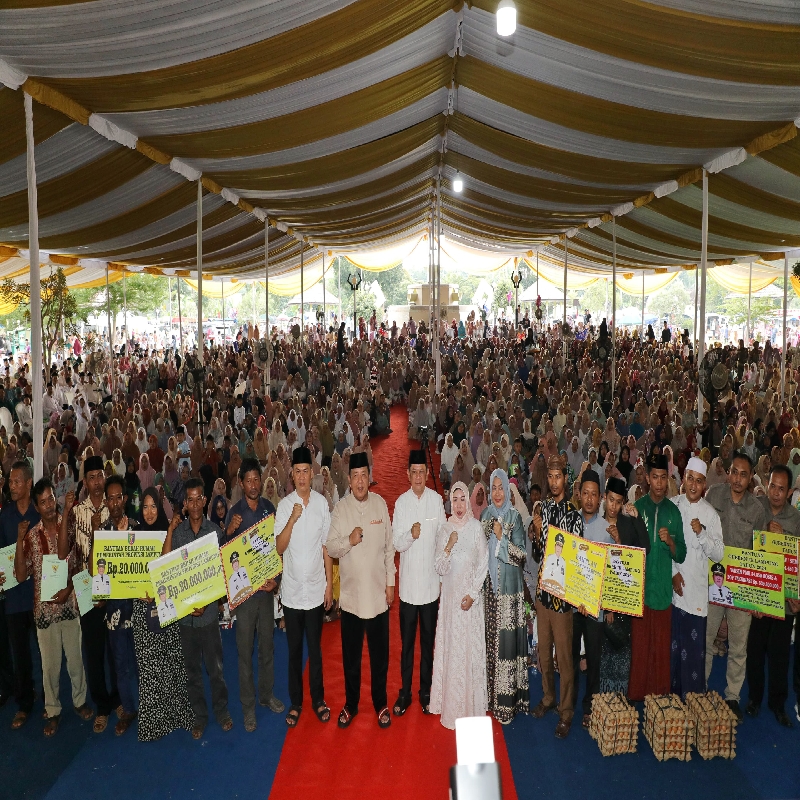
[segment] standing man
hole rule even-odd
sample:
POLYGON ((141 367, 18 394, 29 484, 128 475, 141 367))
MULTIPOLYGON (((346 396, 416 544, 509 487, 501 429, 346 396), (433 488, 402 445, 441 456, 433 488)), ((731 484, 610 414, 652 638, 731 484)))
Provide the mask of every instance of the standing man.
POLYGON ((325 547, 331 522, 327 501, 322 495, 311 489, 312 472, 312 456, 308 447, 302 446, 294 450, 292 456, 292 479, 296 490, 279 502, 275 523, 277 553, 283 556, 282 598, 289 655, 289 691, 291 705, 285 721, 289 727, 296 727, 302 709, 303 697, 303 636, 308 647, 309 679, 312 707, 320 722, 329 722, 330 710, 325 702, 321 648, 321 635, 324 613, 333 605, 332 560, 325 547))
MULTIPOLYGON (((108 640, 116 676, 122 714, 118 713, 118 721, 115 727, 115 735, 120 736, 126 732, 137 715, 136 709, 135 688, 137 680, 136 659, 134 647, 132 618, 133 612, 133 599, 108 599, 104 605, 105 622, 108 630, 108 640)), ((125 512, 127 497, 123 478, 118 475, 112 475, 107 479, 105 493, 109 516, 99 529, 105 531, 122 531, 135 530, 138 526, 135 520, 130 519, 125 512)), ((90 555, 90 573, 92 559, 90 555)), ((98 561, 98 570, 102 560, 98 561)))
MULTIPOLYGON (((706 499, 718 513, 721 521, 724 545, 744 549, 752 549, 754 531, 766 529, 766 515, 764 507, 748 490, 752 477, 753 465, 748 455, 741 451, 736 451, 733 455, 727 483, 711 487, 706 494, 706 499)), ((739 703, 741 688, 745 677, 747 656, 747 643, 752 616, 748 611, 709 604, 706 637, 705 677, 707 683, 711 672, 714 653, 713 644, 723 617, 728 621, 728 659, 726 673, 725 700, 741 722, 743 718, 739 703)))
POLYGON ((631 636, 632 655, 628 695, 631 700, 643 700, 647 694, 667 694, 670 689, 671 632, 672 618, 672 562, 684 563, 686 551, 681 514, 676 507, 666 496, 668 485, 668 459, 661 454, 651 456, 647 463, 649 492, 634 504, 647 529, 650 545, 645 564, 645 591, 643 617, 632 619, 631 636))
MULTIPOLYGON (((18 585, 6 590, 0 603, 4 608, 4 618, 8 633, 8 639, 13 660, 14 694, 18 709, 12 721, 11 728, 17 730, 25 724, 32 710, 34 699, 33 669, 31 651, 31 637, 34 630, 33 608, 34 604, 34 581, 20 581, 18 585)), ((39 523, 41 517, 31 501, 32 469, 28 461, 17 461, 12 465, 8 480, 11 502, 3 507, 0 513, 0 548, 18 543, 19 537, 39 523)))
POLYGON ((573 634, 573 606, 542 588, 544 557, 549 535, 557 536, 556 528, 581 537, 584 532, 580 513, 566 496, 566 462, 561 455, 552 455, 547 462, 547 475, 550 497, 544 501, 534 519, 533 557, 540 565, 535 601, 539 640, 539 656, 542 673, 543 699, 531 713, 537 719, 543 718, 548 711, 556 710, 560 717, 555 732, 556 738, 565 739, 569 733, 574 711, 574 676, 572 656, 573 634), (555 673, 552 653, 554 644, 559 665, 560 685, 560 701, 556 706, 555 685, 555 673))
MULTIPOLYGON (((579 691, 581 639, 583 638, 587 666, 586 675, 586 687, 582 705, 583 711, 582 724, 584 728, 589 728, 593 695, 600 691, 600 667, 604 635, 604 619, 602 609, 598 618, 589 615, 585 608, 581 606, 573 616, 572 658, 574 669, 574 683, 573 706, 577 705, 579 691)), ((584 538, 596 542, 607 544, 614 544, 614 540, 608 532, 608 523, 598 513, 600 502, 600 477, 592 470, 588 469, 582 474, 580 491, 581 505, 581 514, 584 538)))
MULTIPOLYGON (((108 519, 109 511, 105 501, 105 479, 102 456, 91 456, 84 461, 84 482, 88 495, 84 501, 74 507, 74 491, 66 495, 58 546, 59 558, 69 558, 69 571, 71 575, 90 569, 90 554, 94 539, 94 532, 108 519)), ((105 732, 112 709, 116 709, 118 718, 122 718, 124 710, 121 706, 113 660, 109 652, 109 678, 111 686, 109 691, 106 679, 106 660, 108 637, 103 604, 95 604, 93 608, 80 618, 86 659, 86 670, 91 697, 98 710, 93 729, 95 733, 105 732)))
POLYGON ((87 688, 81 648, 82 642, 78 608, 70 576, 66 588, 57 593, 52 601, 41 602, 41 584, 43 555, 57 555, 59 533, 61 522, 52 485, 48 479, 40 479, 33 488, 32 498, 42 520, 29 530, 24 522, 19 531, 27 530, 18 539, 15 561, 15 574, 20 583, 31 576, 34 590, 34 605, 33 612, 42 663, 42 673, 47 721, 44 727, 44 735, 51 738, 57 731, 60 721, 61 707, 59 692, 63 653, 66 657, 68 674, 71 682, 73 708, 83 720, 91 720, 95 713, 86 703, 87 688))
MULTIPOLYGON (((274 684, 274 592, 278 584, 277 580, 269 580, 236 608, 236 638, 238 661, 240 696, 244 717, 245 731, 254 732, 257 726, 255 713, 256 691, 252 664, 255 639, 258 632, 258 696, 260 705, 267 707, 274 713, 282 713, 286 706, 273 694, 274 684)), ((261 496, 261 469, 257 460, 249 458, 243 460, 239 470, 239 476, 244 496, 230 508, 225 524, 225 533, 222 543, 228 542, 276 512, 271 502, 261 496)))
POLYGON ((681 515, 686 546, 686 557, 682 564, 672 563, 672 597, 671 692, 684 698, 687 692, 705 693, 706 689, 705 674, 705 655, 708 606, 708 577, 709 561, 718 562, 723 558, 724 548, 720 518, 716 511, 703 497, 706 486, 707 465, 701 458, 692 457, 686 467, 683 484, 684 492, 673 500, 681 515))
POLYGON ((366 453, 353 453, 349 460, 349 479, 350 493, 337 503, 331 516, 331 523, 326 546, 330 557, 339 559, 342 650, 345 680, 346 702, 338 718, 339 728, 347 728, 359 710, 363 641, 366 634, 370 660, 372 702, 382 729, 391 726, 391 716, 388 708, 386 687, 389 653, 389 608, 394 600, 395 584, 394 546, 388 509, 382 497, 369 491, 369 465, 366 453))
MULTIPOLYGON (((765 683, 765 660, 768 661, 769 671, 768 705, 779 724, 785 727, 792 727, 792 723, 785 709, 789 689, 788 680, 792 631, 796 614, 800 609, 800 600, 787 599, 785 603, 785 616, 783 620, 764 616, 758 612, 753 612, 748 637, 746 670, 749 692, 749 699, 745 710, 749 716, 756 717, 760 712, 765 683)), ((766 531, 800 537, 800 513, 788 501, 792 486, 791 471, 785 465, 775 464, 771 468, 766 497, 758 498, 765 511, 766 531)))
MULTIPOLYGON (((228 692, 223 673, 223 656, 218 614, 218 600, 203 607, 194 609, 191 614, 179 620, 182 649, 187 676, 188 693, 194 716, 192 736, 196 741, 201 739, 208 721, 208 708, 205 694, 202 671, 204 663, 209 678, 214 715, 224 732, 232 730, 233 724, 228 708, 228 692)), ((187 546, 199 538, 214 533, 222 544, 223 532, 206 517, 203 511, 206 500, 202 480, 198 478, 191 478, 187 481, 184 508, 187 518, 183 520, 177 512, 170 523, 162 551, 162 555, 187 546)))
POLYGON ((411 488, 397 499, 392 526, 394 533, 394 547, 400 554, 400 621, 402 646, 401 663, 402 686, 393 710, 394 716, 403 716, 411 703, 415 643, 418 621, 420 630, 420 667, 419 700, 423 711, 427 715, 432 681, 433 653, 439 601, 440 579, 434 568, 436 538, 439 526, 447 523, 441 495, 426 486, 428 474, 425 450, 417 449, 410 451, 408 473, 411 488))

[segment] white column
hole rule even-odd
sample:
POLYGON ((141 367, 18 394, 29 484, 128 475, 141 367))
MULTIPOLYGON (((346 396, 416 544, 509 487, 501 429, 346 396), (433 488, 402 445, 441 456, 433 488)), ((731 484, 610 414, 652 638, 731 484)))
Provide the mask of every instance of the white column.
POLYGON ((787 395, 786 388, 786 360, 788 339, 787 334, 788 289, 789 281, 789 257, 785 252, 784 263, 783 311, 782 316, 782 341, 781 364, 781 400, 785 400, 787 395))
POLYGON ((176 278, 177 298, 179 321, 179 350, 182 355, 184 352, 184 343, 182 325, 181 296, 181 278, 176 278))
MULTIPOLYGON (((266 293, 266 335, 268 343, 270 342, 269 309, 269 222, 267 218, 265 221, 265 271, 266 293)), ((266 370, 266 388, 269 396, 271 385, 271 366, 270 361, 268 358, 266 370)))
POLYGON ((696 265, 695 272, 696 281, 695 290, 694 317, 694 327, 693 336, 695 343, 695 352, 697 352, 698 332, 698 320, 699 298, 699 265, 696 265))
POLYGON ((301 237, 300 244, 300 272, 301 286, 300 325, 300 332, 301 352, 304 347, 304 244, 301 237))
POLYGON ((253 317, 253 328, 250 337, 252 340, 254 337, 254 331, 257 324, 256 294, 256 283, 254 280, 251 285, 252 291, 253 317))
POLYGON ((202 214, 203 199, 202 190, 202 181, 198 179, 197 186, 197 274, 198 278, 197 283, 198 296, 197 305, 198 325, 197 342, 198 354, 201 366, 203 362, 203 344, 204 340, 203 323, 202 275, 203 261, 202 227, 203 227, 202 214))
MULTIPOLYGON (((699 366, 705 353, 706 309, 707 266, 708 228, 708 173, 703 169, 702 198, 701 260, 700 291, 700 300, 698 330, 698 341, 696 357, 696 362, 699 366)), ((702 424, 703 412, 703 398, 698 389, 698 424, 702 424)))
POLYGON ((110 387, 112 399, 114 395, 114 353, 113 342, 114 340, 110 309, 109 269, 107 262, 106 264, 106 272, 107 308, 107 325, 109 341, 109 353, 110 359, 109 363, 110 377, 110 387))
POLYGON ((173 328, 173 323, 172 321, 173 317, 172 313, 171 292, 171 279, 168 275, 168 303, 169 325, 169 344, 171 345, 172 334, 173 328))
POLYGON ((227 335, 226 319, 225 308, 224 285, 224 277, 221 280, 221 289, 222 311, 223 333, 223 347, 226 347, 227 335))
POLYGON ((434 266, 435 272, 435 293, 434 316, 434 334, 432 342, 434 348, 435 378, 435 389, 438 394, 441 390, 441 362, 439 342, 440 320, 441 316, 440 293, 441 236, 442 232, 441 207, 440 180, 437 180, 437 255, 436 262, 434 266))
POLYGON ((642 293, 641 316, 641 341, 644 342, 645 330, 644 318, 645 314, 645 273, 642 269, 642 293))
POLYGON ((751 320, 751 310, 752 288, 752 277, 753 263, 751 259, 749 266, 749 276, 748 299, 747 325, 746 332, 745 346, 749 348, 749 345, 751 336, 750 332, 751 320))
POLYGON ((327 315, 326 292, 325 258, 325 253, 322 249, 322 272, 323 294, 323 337, 325 337, 327 333, 327 315))
POLYGON ((564 242, 564 261, 563 284, 563 309, 562 332, 564 366, 566 366, 567 352, 567 342, 565 334, 567 319, 567 285, 568 263, 568 240, 565 235, 564 242))
POLYGON ((27 171, 29 230, 30 310, 31 316, 31 364, 34 467, 34 482, 43 476, 43 443, 44 439, 43 406, 41 299, 41 293, 37 289, 40 284, 40 259, 39 250, 37 185, 34 149, 35 151, 32 97, 25 92, 24 99, 27 151, 27 171))
POLYGON ((611 341, 612 339, 611 360, 611 383, 612 399, 615 390, 616 362, 616 346, 615 342, 616 338, 616 276, 617 254, 616 241, 615 218, 612 218, 612 242, 613 246, 612 257, 612 310, 611 314, 613 323, 611 341))
MULTIPOLYGON (((125 336, 124 343, 127 345, 128 338, 127 315, 127 309, 126 286, 126 273, 127 272, 123 271, 123 292, 124 314, 124 320, 125 336)), ((127 347, 126 348, 126 354, 127 352, 127 347)))

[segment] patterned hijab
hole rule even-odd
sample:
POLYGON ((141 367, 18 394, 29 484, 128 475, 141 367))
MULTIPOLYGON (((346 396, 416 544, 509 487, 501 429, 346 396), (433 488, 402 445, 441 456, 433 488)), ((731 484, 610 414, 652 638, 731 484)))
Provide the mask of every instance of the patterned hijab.
POLYGON ((451 508, 454 493, 457 489, 463 492, 466 500, 466 509, 463 517, 460 518, 453 514, 448 518, 448 527, 451 525, 460 530, 464 527, 469 520, 474 519, 472 511, 468 489, 464 482, 458 481, 452 485, 450 492, 451 508))
POLYGON ((512 509, 510 498, 509 480, 506 472, 500 469, 495 469, 490 476, 489 485, 489 495, 487 499, 489 512, 495 518, 500 518, 512 509), (495 505, 491 496, 493 484, 496 478, 500 479, 504 493, 504 500, 503 505, 499 508, 495 505))

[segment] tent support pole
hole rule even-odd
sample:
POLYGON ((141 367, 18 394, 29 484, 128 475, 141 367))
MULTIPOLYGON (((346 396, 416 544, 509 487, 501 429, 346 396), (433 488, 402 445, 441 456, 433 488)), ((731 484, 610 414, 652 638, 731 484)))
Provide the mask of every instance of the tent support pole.
POLYGON ((300 285, 301 293, 300 316, 300 331, 301 353, 304 349, 305 338, 304 311, 304 254, 303 241, 301 238, 300 245, 300 285))
POLYGON ((203 310, 202 287, 203 278, 202 274, 203 262, 202 226, 203 224, 202 218, 203 210, 202 180, 198 180, 197 185, 197 287, 198 294, 197 307, 197 318, 198 322, 197 339, 197 351, 201 367, 204 363, 203 350, 204 333, 203 332, 203 310))
MULTIPOLYGON (((266 305, 265 329, 266 337, 269 344, 271 336, 269 324, 269 223, 268 218, 265 221, 265 286, 266 292, 265 307, 266 305)), ((268 357, 266 371, 266 386, 267 396, 271 397, 271 359, 268 357)))
POLYGON ((33 395, 32 400, 34 469, 34 482, 43 476, 43 443, 44 436, 43 413, 43 382, 42 378, 43 356, 41 314, 40 267, 38 221, 38 197, 34 149, 35 149, 32 96, 24 92, 24 102, 27 154, 27 178, 29 229, 30 308, 31 320, 31 375, 33 395))
POLYGON ((788 340, 787 331, 788 296, 789 274, 789 259, 788 254, 784 253, 784 275, 782 321, 782 342, 781 365, 781 399, 782 403, 787 397, 786 384, 786 361, 788 340))
POLYGON ((109 354, 110 358, 109 367, 109 383, 112 399, 114 395, 114 358, 113 331, 111 321, 110 303, 109 272, 108 263, 106 263, 106 286, 107 308, 107 320, 109 343, 109 354))
POLYGON ((752 288, 752 277, 753 263, 751 259, 749 266, 749 275, 748 298, 747 329, 745 344, 748 348, 751 337, 750 329, 751 325, 751 310, 752 288))
MULTIPOLYGON (((701 362, 705 353, 707 272, 708 222, 708 173, 704 168, 702 187, 702 213, 701 250, 700 301, 698 327, 698 344, 696 357, 698 366, 701 362)), ((703 398, 698 388, 698 424, 702 425, 703 415, 703 398)))
POLYGON ((616 237, 615 218, 612 218, 612 240, 613 244, 612 267, 612 310, 611 314, 612 320, 611 349, 611 385, 612 399, 615 391, 616 367, 616 346, 615 342, 616 338, 616 274, 617 254, 616 237))
POLYGON ((567 341, 566 337, 567 315, 567 287, 568 265, 568 240, 565 235, 564 242, 564 261, 563 284, 563 316, 562 323, 563 361, 564 367, 566 367, 567 353, 567 341))

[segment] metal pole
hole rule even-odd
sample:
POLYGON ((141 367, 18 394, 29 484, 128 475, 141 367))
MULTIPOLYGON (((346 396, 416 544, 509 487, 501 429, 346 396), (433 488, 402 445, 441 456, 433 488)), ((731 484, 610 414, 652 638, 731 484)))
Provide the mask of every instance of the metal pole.
POLYGON ((789 257, 785 252, 784 261, 784 276, 783 299, 782 330, 781 376, 781 401, 783 402, 786 398, 786 373, 787 337, 788 286, 789 284, 789 257))
POLYGON ((171 279, 168 275, 168 301, 169 325, 169 329, 170 345, 171 345, 173 333, 173 317, 172 313, 171 290, 171 279))
POLYGON ((35 148, 32 97, 25 92, 24 97, 27 155, 27 175, 29 230, 30 309, 31 317, 31 377, 33 394, 32 401, 34 465, 34 480, 39 480, 43 475, 43 446, 44 436, 43 413, 43 382, 42 378, 43 358, 41 315, 40 268, 37 183, 34 152, 35 148))
POLYGON ((749 346, 751 335, 750 331, 751 321, 751 310, 752 288, 752 277, 753 263, 751 259, 749 266, 749 277, 748 300, 747 325, 747 337, 744 345, 749 346))
POLYGON ((343 320, 342 300, 341 281, 341 264, 340 257, 337 256, 336 260, 338 269, 337 270, 338 289, 339 307, 339 313, 338 318, 340 324, 343 320))
POLYGON ((125 341, 126 349, 127 353, 128 330, 127 321, 127 309, 126 286, 126 273, 127 272, 123 271, 123 293, 124 315, 125 341))
POLYGON ((114 363, 113 332, 111 322, 110 305, 109 272, 108 263, 106 263, 106 279, 107 301, 107 320, 109 340, 109 345, 110 363, 109 367, 110 373, 110 387, 112 399, 114 395, 114 363))
POLYGON ((565 235, 564 242, 564 263, 563 286, 563 316, 562 333, 564 366, 566 366, 567 352, 567 341, 565 336, 567 321, 567 281, 568 259, 568 240, 565 235))
POLYGON ((435 364, 435 389, 438 395, 441 391, 441 362, 439 341, 440 329, 441 308, 440 299, 441 278, 440 274, 441 260, 441 240, 442 230, 441 207, 440 178, 437 178, 437 218, 438 222, 437 239, 437 257, 435 267, 436 278, 435 283, 435 307, 434 305, 435 317, 434 326, 435 334, 432 341, 435 348, 434 358, 435 364))
POLYGON ((612 398, 615 390, 616 364, 616 348, 615 344, 616 336, 616 275, 617 255, 615 218, 612 217, 612 238, 613 246, 612 269, 612 325, 613 323, 611 338, 611 384, 612 398))
POLYGON ((221 282, 222 314, 223 338, 223 347, 226 347, 227 339, 226 317, 225 310, 224 283, 224 279, 222 279, 221 282))
POLYGON ((304 252, 303 241, 301 237, 300 244, 301 247, 300 252, 300 267, 301 289, 300 326, 300 331, 301 353, 304 348, 304 269, 304 252))
POLYGON ((182 324, 181 297, 181 278, 176 278, 178 312, 179 316, 179 350, 182 354, 184 351, 184 342, 182 324))
POLYGON ((326 291, 325 259, 325 253, 323 249, 322 254, 322 272, 323 294, 323 340, 326 336, 327 332, 327 314, 326 291))
MULTIPOLYGON (((265 270, 266 292, 266 334, 268 345, 271 340, 271 333, 269 323, 269 222, 267 218, 265 221, 265 270)), ((268 357, 266 371, 266 389, 269 397, 271 395, 271 358, 268 357)))
POLYGON ((203 189, 201 180, 198 180, 197 185, 197 274, 198 278, 197 283, 198 296, 197 305, 198 324, 197 339, 197 350, 201 367, 203 363, 203 310, 202 287, 203 278, 202 273, 203 264, 202 225, 203 189))
POLYGON ((251 285, 252 287, 252 294, 253 316, 253 328, 251 334, 249 338, 254 339, 254 334, 255 328, 257 325, 256 293, 256 283, 254 280, 251 285))
POLYGON ((695 269, 695 276, 696 280, 695 291, 694 318, 694 327, 693 336, 695 343, 695 352, 697 352, 698 332, 698 321, 699 299, 699 265, 697 265, 695 269))
POLYGON ((642 296, 641 319, 641 341, 644 342, 645 330, 644 326, 645 304, 645 274, 643 269, 642 274, 642 296))
MULTIPOLYGON (((708 225, 708 173, 703 169, 702 197, 701 259, 700 298, 698 329, 697 365, 699 365, 705 355, 706 313, 707 267, 708 225)), ((698 391, 698 424, 702 424, 703 414, 703 395, 698 391)))

